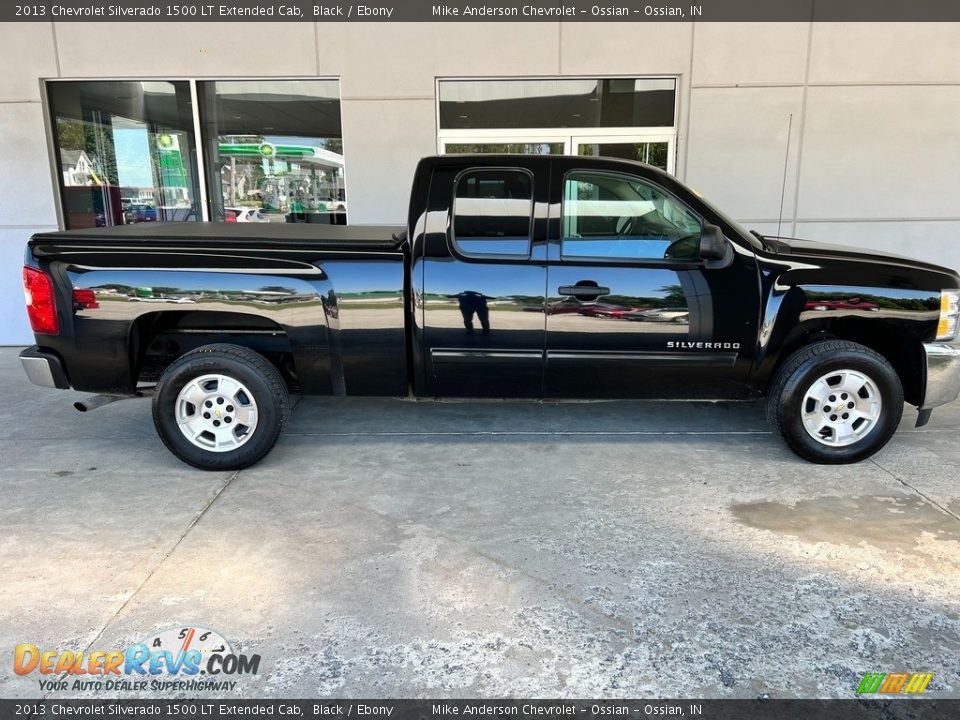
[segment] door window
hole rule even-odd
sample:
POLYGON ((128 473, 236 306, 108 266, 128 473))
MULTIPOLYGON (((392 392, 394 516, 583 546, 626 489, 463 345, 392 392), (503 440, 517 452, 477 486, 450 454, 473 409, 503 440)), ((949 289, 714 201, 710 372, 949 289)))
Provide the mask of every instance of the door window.
POLYGON ((457 183, 453 212, 453 236, 455 245, 460 252, 470 255, 528 256, 530 248, 530 231, 532 212, 532 178, 526 171, 494 169, 470 171, 461 176, 457 183))
POLYGON ((653 185, 625 175, 590 172, 572 172, 565 178, 564 189, 562 253, 563 257, 608 257, 629 259, 694 261, 698 259, 702 222, 698 216, 669 194, 653 185))

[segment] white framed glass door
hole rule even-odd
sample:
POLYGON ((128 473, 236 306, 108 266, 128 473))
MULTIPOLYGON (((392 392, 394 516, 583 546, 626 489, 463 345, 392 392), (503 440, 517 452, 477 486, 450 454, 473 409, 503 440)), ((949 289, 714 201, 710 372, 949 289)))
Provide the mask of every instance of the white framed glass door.
POLYGON ((673 175, 675 167, 675 158, 673 136, 668 134, 647 135, 643 134, 605 135, 573 136, 571 140, 571 153, 580 156, 599 156, 619 158, 639 161, 655 166, 673 175))
POLYGON ((516 135, 516 133, 486 133, 482 135, 471 134, 460 137, 453 135, 441 136, 438 141, 438 153, 443 154, 522 154, 545 155, 564 155, 570 152, 570 137, 566 135, 557 136, 553 133, 516 135))
POLYGON ((507 130, 465 131, 441 132, 438 138, 438 153, 443 154, 517 154, 603 156, 636 160, 653 165, 673 174, 675 169, 675 139, 673 133, 655 132, 633 129, 591 130, 588 135, 585 131, 546 128, 522 133, 507 130))

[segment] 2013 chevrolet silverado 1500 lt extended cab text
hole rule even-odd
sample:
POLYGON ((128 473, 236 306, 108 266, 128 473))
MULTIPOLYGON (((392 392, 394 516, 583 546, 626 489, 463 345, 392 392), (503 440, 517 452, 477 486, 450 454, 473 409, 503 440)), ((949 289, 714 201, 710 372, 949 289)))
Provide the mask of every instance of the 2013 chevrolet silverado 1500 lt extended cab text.
POLYGON ((766 396, 769 420, 797 454, 816 463, 848 463, 867 457, 888 443, 901 418, 904 401, 919 407, 918 425, 960 393, 960 351, 956 346, 960 278, 954 270, 916 261, 819 243, 769 238, 744 230, 671 176, 641 163, 601 158, 520 156, 444 156, 422 160, 414 177, 407 228, 304 225, 170 223, 36 234, 28 244, 24 277, 28 309, 37 344, 20 355, 27 374, 36 384, 125 396, 154 383, 153 419, 164 444, 185 462, 206 469, 244 468, 264 457, 275 443, 289 415, 288 393, 399 396, 730 399, 766 396))

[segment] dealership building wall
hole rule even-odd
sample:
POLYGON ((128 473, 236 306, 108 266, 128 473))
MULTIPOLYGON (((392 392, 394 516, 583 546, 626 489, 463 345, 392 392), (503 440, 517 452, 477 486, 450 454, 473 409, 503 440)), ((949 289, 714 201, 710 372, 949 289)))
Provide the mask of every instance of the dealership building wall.
POLYGON ((58 228, 57 202, 43 104, 43 79, 166 78, 339 78, 342 139, 350 223, 398 224, 405 218, 408 188, 417 159, 438 152, 437 79, 446 78, 676 77, 675 173, 731 215, 763 233, 776 233, 782 204, 782 233, 906 254, 960 269, 960 24, 811 23, 508 23, 335 23, 52 23, 0 24, 0 142, 3 146, 0 185, 0 344, 31 343, 19 286, 23 246, 30 233, 58 228))

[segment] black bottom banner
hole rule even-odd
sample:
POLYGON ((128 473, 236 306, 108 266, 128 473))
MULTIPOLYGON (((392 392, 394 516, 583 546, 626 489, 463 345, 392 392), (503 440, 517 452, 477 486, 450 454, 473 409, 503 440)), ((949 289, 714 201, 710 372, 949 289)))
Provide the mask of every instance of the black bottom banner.
POLYGON ((749 720, 755 718, 774 718, 778 720, 901 720, 932 720, 960 718, 960 699, 897 699, 812 700, 672 700, 668 699, 578 700, 298 700, 212 700, 208 699, 186 700, 0 700, 0 718, 117 718, 148 717, 186 719, 203 718, 286 718, 313 719, 356 718, 363 720, 385 718, 392 720, 451 718, 679 718, 695 718, 707 720, 749 720))

